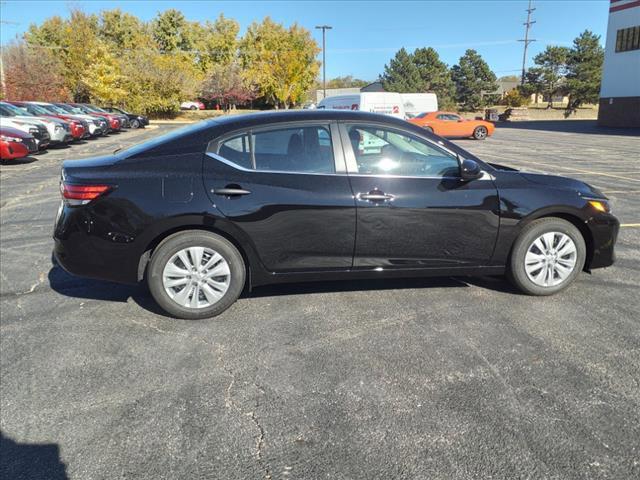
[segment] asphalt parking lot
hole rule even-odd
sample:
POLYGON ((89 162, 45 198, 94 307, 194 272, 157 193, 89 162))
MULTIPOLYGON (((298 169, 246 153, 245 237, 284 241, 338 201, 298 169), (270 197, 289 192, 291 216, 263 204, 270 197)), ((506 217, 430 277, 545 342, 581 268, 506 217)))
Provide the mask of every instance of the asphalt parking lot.
POLYGON ((615 266, 583 275, 564 293, 548 298, 523 297, 499 278, 456 278, 345 282, 271 286, 256 289, 216 319, 197 322, 175 320, 160 314, 144 287, 129 287, 72 277, 50 263, 52 226, 59 200, 58 179, 62 159, 89 157, 149 138, 176 126, 128 132, 49 152, 19 164, 0 166, 0 357, 2 457, 0 477, 16 479, 62 478, 361 479, 625 479, 640 478, 640 137, 638 132, 600 130, 586 121, 520 123, 497 129, 495 136, 483 142, 462 139, 458 143, 484 159, 524 169, 573 176, 599 187, 611 198, 614 212, 622 222, 615 266))

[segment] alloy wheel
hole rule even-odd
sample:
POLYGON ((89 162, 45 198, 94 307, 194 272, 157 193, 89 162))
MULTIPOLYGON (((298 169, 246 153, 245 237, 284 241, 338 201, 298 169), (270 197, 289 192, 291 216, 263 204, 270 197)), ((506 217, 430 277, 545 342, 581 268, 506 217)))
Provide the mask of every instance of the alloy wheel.
POLYGON ((477 127, 474 133, 474 137, 479 140, 482 139, 486 138, 487 134, 487 129, 484 127, 477 127))
POLYGON ((174 254, 166 264, 163 270, 162 280, 165 291, 173 301, 183 307, 194 309, 200 309, 209 307, 217 303, 226 293, 230 285, 231 275, 229 265, 222 255, 210 248, 193 246, 181 250, 174 254))
POLYGON ((577 249, 575 243, 569 236, 564 233, 558 232, 547 232, 535 239, 531 244, 528 249, 524 260, 527 277, 536 285, 546 287, 552 287, 563 283, 571 274, 575 268, 577 260, 577 249))

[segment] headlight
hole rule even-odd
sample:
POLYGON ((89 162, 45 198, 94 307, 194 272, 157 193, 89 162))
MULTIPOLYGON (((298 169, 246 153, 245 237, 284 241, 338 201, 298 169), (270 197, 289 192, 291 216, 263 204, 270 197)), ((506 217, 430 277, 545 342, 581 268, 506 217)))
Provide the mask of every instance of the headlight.
POLYGON ((54 130, 57 131, 64 130, 64 126, 60 125, 55 125, 54 130))
POLYGON ((609 203, 605 200, 600 200, 590 199, 592 200, 588 200, 588 202, 591 207, 599 212, 606 213, 610 213, 611 209, 609 203))
POLYGON ((16 137, 12 137, 1 135, 0 136, 0 140, 3 141, 12 142, 16 142, 20 143, 23 142, 22 138, 16 137))

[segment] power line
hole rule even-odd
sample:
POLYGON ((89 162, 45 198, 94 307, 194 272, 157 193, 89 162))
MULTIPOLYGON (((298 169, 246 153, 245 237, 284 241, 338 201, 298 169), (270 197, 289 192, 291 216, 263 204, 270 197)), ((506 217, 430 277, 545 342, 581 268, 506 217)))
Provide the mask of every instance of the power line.
POLYGON ((522 25, 525 25, 525 39, 521 39, 517 40, 524 43, 523 57, 522 64, 521 84, 524 85, 525 81, 526 65, 526 58, 528 46, 530 43, 536 41, 535 39, 529 39, 529 30, 532 24, 536 23, 536 21, 531 19, 531 13, 537 9, 532 8, 532 0, 529 0, 528 4, 527 15, 527 21, 522 25))

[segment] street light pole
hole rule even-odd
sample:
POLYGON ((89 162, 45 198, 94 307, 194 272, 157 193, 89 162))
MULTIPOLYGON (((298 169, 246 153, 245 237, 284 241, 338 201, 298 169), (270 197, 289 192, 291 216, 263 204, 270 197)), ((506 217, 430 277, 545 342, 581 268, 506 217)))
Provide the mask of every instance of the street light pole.
POLYGON ((328 25, 321 25, 314 28, 322 30, 322 48, 323 80, 323 99, 326 98, 326 37, 325 39, 326 34, 326 30, 332 29, 332 27, 328 25))

